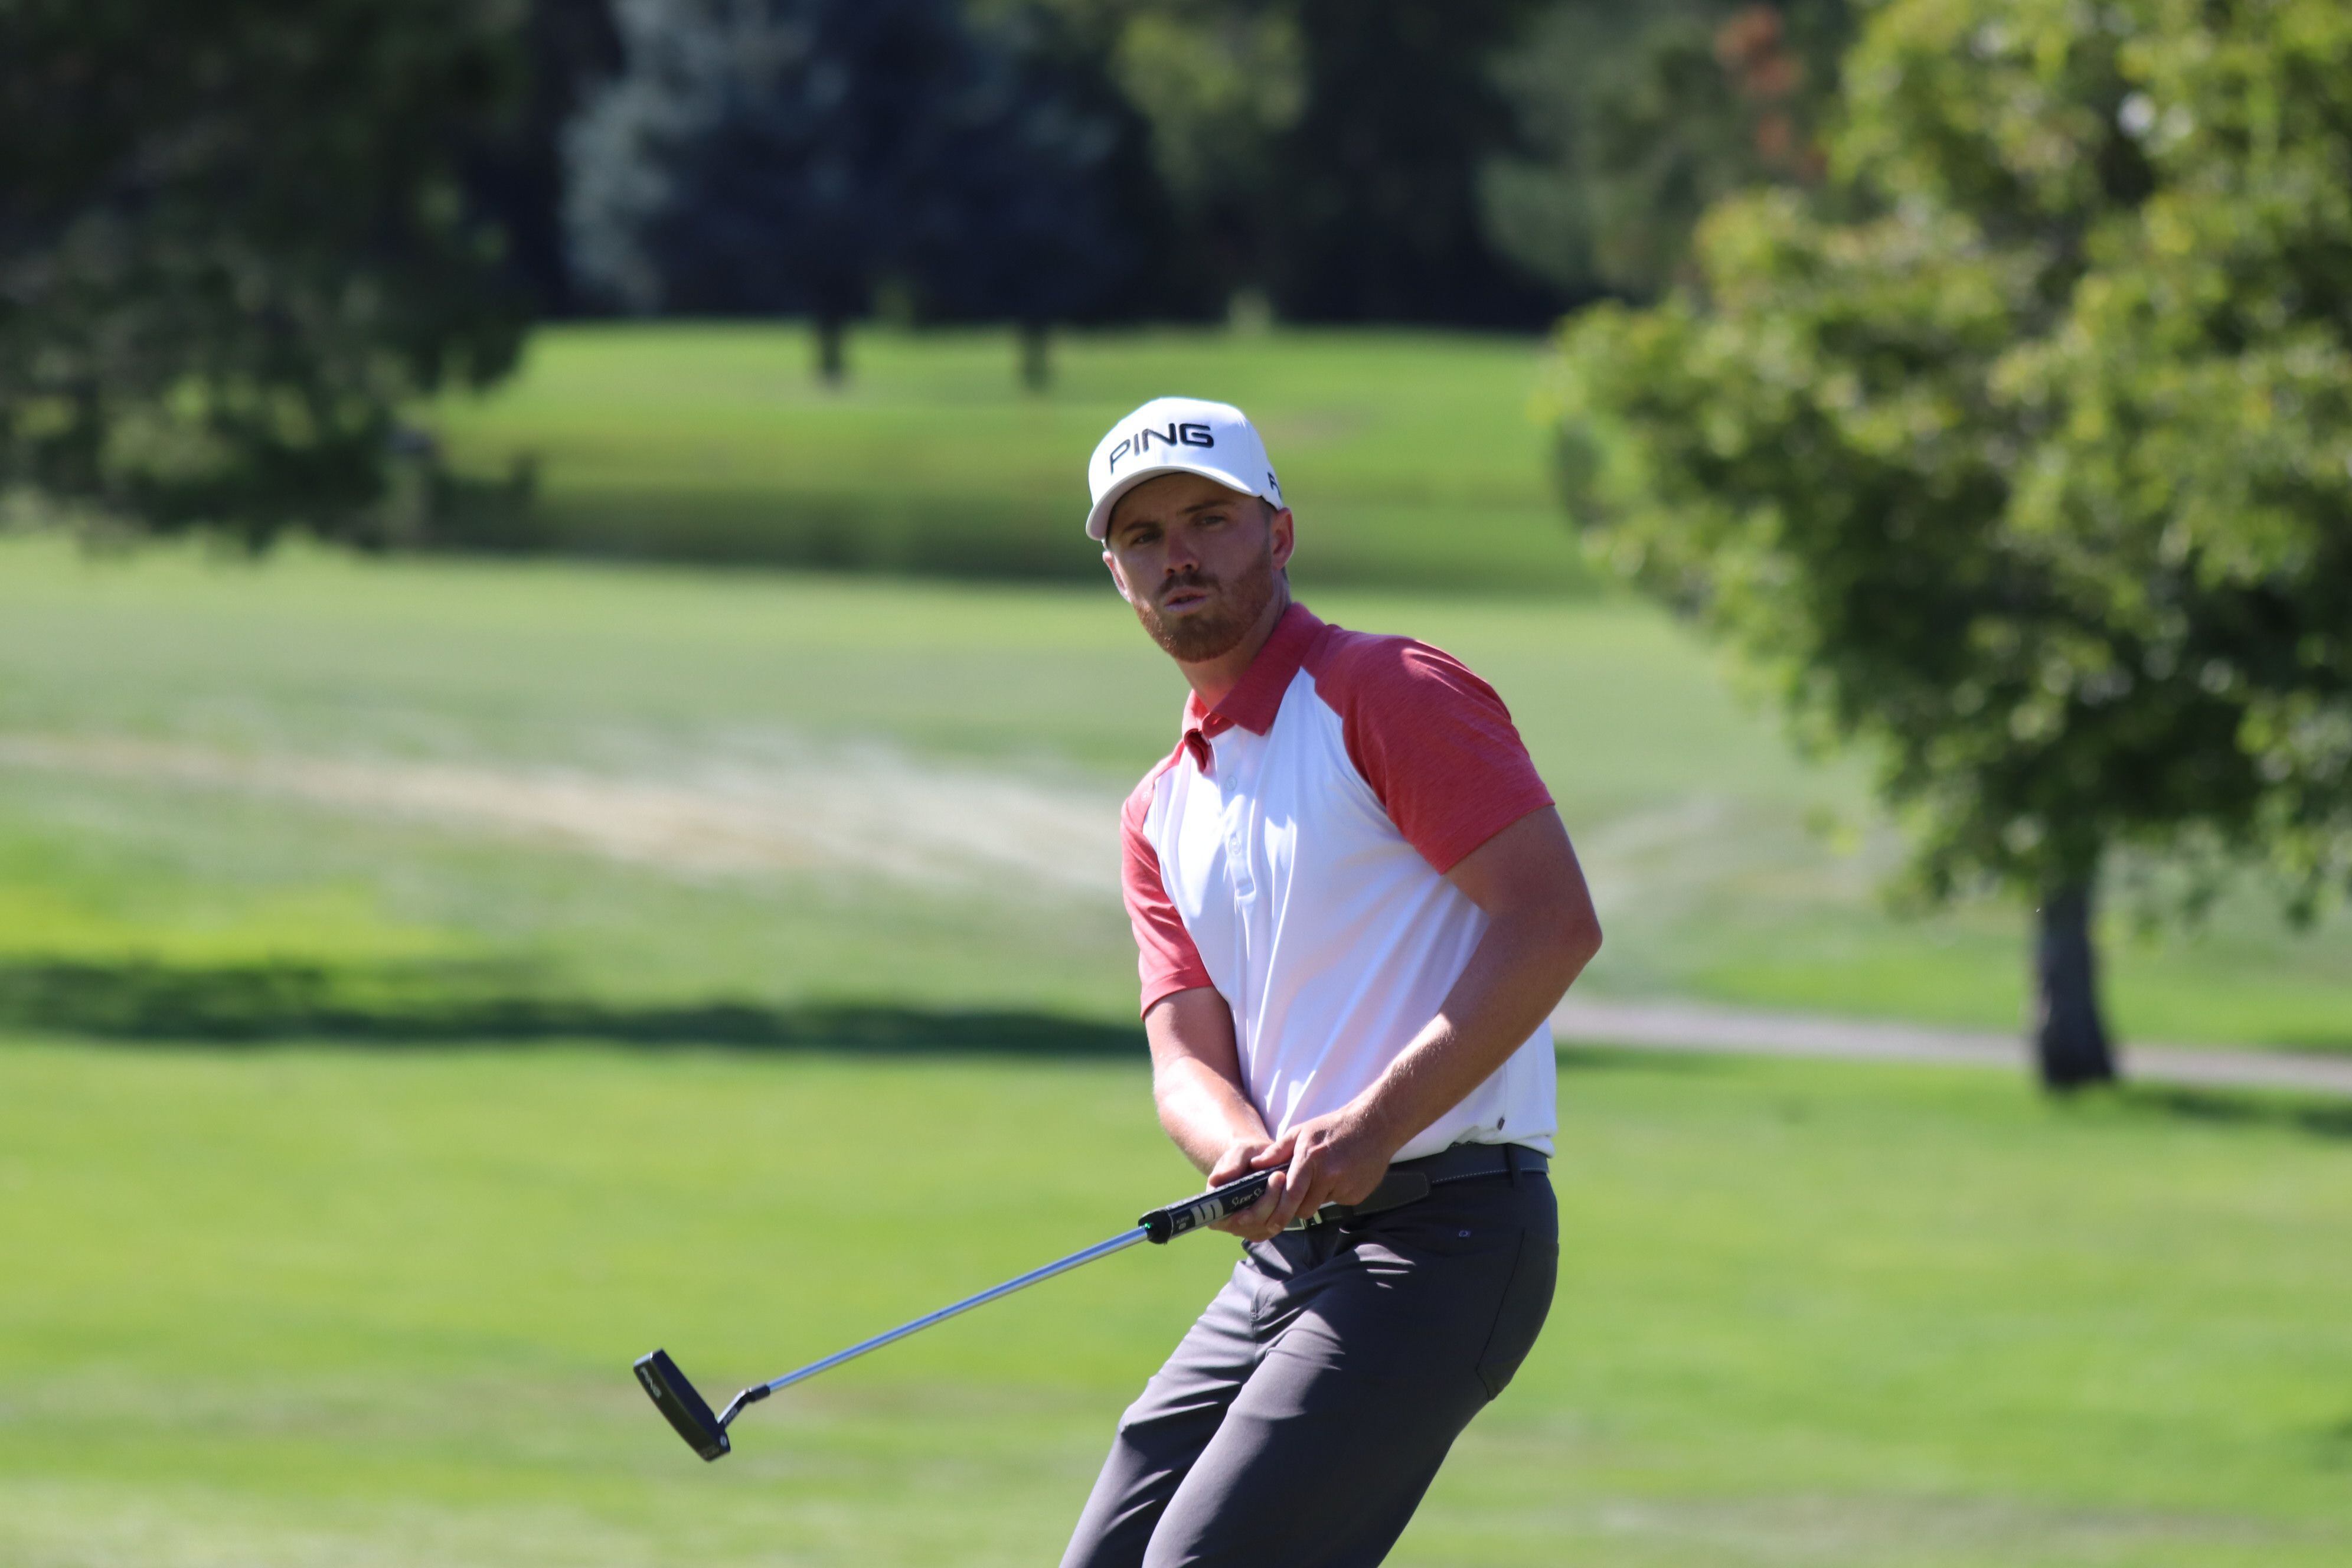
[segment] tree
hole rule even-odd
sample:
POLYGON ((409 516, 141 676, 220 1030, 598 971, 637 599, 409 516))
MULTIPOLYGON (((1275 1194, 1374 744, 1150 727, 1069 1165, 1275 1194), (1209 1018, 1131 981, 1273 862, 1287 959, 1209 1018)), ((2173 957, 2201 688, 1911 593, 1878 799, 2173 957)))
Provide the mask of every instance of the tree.
POLYGON ((2039 904, 2037 1056, 2045 1081, 2063 1088, 2113 1074, 2093 973, 2092 910, 2102 871, 2119 852, 2188 865, 2192 908, 2230 866, 2266 858, 2296 916, 2352 883, 2352 14, 2333 0, 2124 0, 2089 11, 2062 0, 1895 0, 1872 15, 1844 68, 1846 122, 1832 142, 1832 184, 1817 199, 1787 189, 1734 197, 1701 226, 1698 284, 1647 311, 1601 306, 1563 329, 1562 473, 1601 551, 1768 664, 1806 735, 1868 746, 1884 792, 1916 829, 1912 886, 1932 899, 1985 881, 2022 889, 2039 904))
POLYGON ((1111 75, 1150 129, 1150 161, 1182 227, 1176 276, 1147 296, 1154 315, 1190 313, 1181 283, 1207 279, 1213 299, 1234 316, 1273 306, 1298 320, 1391 320, 1531 326, 1551 316, 1559 296, 1491 245, 1480 219, 1476 174, 1483 162, 1513 143, 1512 119, 1492 75, 1496 55, 1514 49, 1541 0, 1462 0, 1442 7, 1408 0, 972 0, 990 11, 1020 5, 1057 15, 1076 30, 1107 39, 1111 75))
POLYGON ((620 10, 630 64, 577 121, 571 137, 571 226, 581 271, 633 309, 738 314, 804 313, 816 322, 820 375, 835 382, 845 374, 845 330, 887 284, 911 292, 916 307, 1014 319, 1024 329, 1033 373, 1042 374, 1045 325, 1089 309, 1120 258, 1099 190, 1118 139, 1116 125, 1073 97, 1049 67, 970 26, 955 0, 626 0, 620 10))
POLYGON ((1302 112, 1277 143, 1277 228, 1273 294, 1283 315, 1303 320, 1424 321, 1493 326, 1534 325, 1558 310, 1559 296, 1496 255, 1479 223, 1476 173, 1483 161, 1509 143, 1513 126, 1491 70, 1495 55, 1515 42, 1536 10, 1532 0, 1454 0, 1434 6, 1419 0, 1296 0, 1306 92, 1302 112))
POLYGON ((1497 251, 1579 298, 1606 291, 1654 299, 1687 266, 1691 229, 1708 205, 1739 189, 1769 182, 1811 183, 1820 174, 1819 119, 1833 96, 1834 62, 1851 30, 1845 0, 1790 0, 1782 5, 1743 0, 1690 0, 1638 7, 1562 0, 1543 14, 1522 47, 1505 55, 1495 68, 1525 147, 1490 158, 1479 174, 1482 219, 1497 251))
POLYGON ((398 408, 449 381, 485 383, 510 365, 524 325, 525 300, 505 269, 503 236, 467 199, 461 175, 466 150, 499 134, 518 95, 520 4, 424 0, 228 0, 200 8, 121 0, 16 0, 0 7, 0 486, 22 486, 161 528, 214 523, 259 543, 290 524, 365 538, 377 530, 398 408))
POLYGON ((966 89, 970 42, 950 0, 626 0, 619 7, 628 67, 583 113, 570 135, 568 215, 577 266, 585 278, 633 309, 728 314, 804 312, 816 323, 820 375, 833 383, 844 376, 845 322, 868 310, 877 282, 907 260, 927 185, 936 189, 948 148, 940 106, 966 89))
POLYGON ((1117 33, 1110 58, 1118 83, 1150 125, 1151 154, 1158 175, 1217 283, 1218 301, 1227 306, 1239 296, 1265 297, 1276 276, 1282 203, 1276 150, 1304 112, 1307 83, 1295 0, 1234 0, 1206 5, 1174 0, 1108 6, 1117 33))
POLYGON ((1101 76, 1048 16, 1034 10, 1001 18, 984 33, 971 82, 949 107, 955 117, 953 171, 932 190, 911 264, 922 307, 958 319, 1011 321, 1015 327, 1022 384, 1041 392, 1050 380, 1049 335, 1054 322, 1086 319, 1113 305, 1122 286, 1139 279, 1141 248, 1128 237, 1118 183, 1134 171, 1134 127, 1101 76))
POLYGON ((507 237, 507 266, 532 299, 534 314, 543 319, 580 314, 581 302, 563 232, 563 130, 597 87, 618 73, 622 47, 608 0, 530 0, 522 38, 525 80, 518 111, 499 127, 493 141, 473 149, 465 164, 467 190, 481 209, 493 216, 507 237))

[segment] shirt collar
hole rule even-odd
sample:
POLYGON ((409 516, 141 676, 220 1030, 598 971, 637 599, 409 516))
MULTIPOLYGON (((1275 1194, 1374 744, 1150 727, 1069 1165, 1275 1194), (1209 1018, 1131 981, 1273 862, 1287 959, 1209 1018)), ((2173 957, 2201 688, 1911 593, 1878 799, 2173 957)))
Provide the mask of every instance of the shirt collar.
POLYGON ((1301 604, 1295 601, 1289 605, 1234 688, 1213 708, 1203 709, 1196 693, 1186 700, 1184 741, 1205 763, 1206 739, 1235 725, 1262 736, 1271 728, 1284 696, 1299 669, 1310 645, 1325 625, 1301 604))

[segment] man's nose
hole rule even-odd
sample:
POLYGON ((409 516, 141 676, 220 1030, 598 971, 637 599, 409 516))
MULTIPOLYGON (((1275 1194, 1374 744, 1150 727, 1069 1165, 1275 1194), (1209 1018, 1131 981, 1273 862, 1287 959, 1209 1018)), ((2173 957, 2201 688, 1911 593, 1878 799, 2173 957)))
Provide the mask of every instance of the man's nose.
POLYGON ((1165 537, 1166 552, 1164 565, 1166 573, 1172 575, 1197 569, 1199 565, 1199 556, 1190 529, 1181 527, 1170 529, 1165 537))

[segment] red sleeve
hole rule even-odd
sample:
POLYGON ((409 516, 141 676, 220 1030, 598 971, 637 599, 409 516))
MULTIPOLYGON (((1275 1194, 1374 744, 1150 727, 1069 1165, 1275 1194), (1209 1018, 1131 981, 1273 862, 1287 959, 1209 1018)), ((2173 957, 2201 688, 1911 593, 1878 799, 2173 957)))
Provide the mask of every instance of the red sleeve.
POLYGON ((1402 834, 1440 874, 1449 871, 1474 849, 1528 814, 1553 804, 1499 695, 1458 660, 1441 650, 1407 639, 1339 633, 1315 672, 1318 694, 1340 715, 1349 755, 1402 834))
POLYGON ((1123 865, 1122 879, 1124 898, 1139 952, 1139 971, 1141 986, 1140 1013, 1147 1014, 1161 1000, 1180 991, 1213 984, 1192 938, 1165 888, 1157 853, 1143 828, 1158 773, 1157 769, 1128 799, 1122 813, 1123 865))

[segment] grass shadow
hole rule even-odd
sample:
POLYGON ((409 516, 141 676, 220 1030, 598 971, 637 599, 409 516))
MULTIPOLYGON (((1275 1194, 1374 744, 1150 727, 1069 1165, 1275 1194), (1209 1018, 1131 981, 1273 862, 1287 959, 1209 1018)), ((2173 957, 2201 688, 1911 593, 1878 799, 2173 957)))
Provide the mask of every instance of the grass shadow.
POLYGON ((1629 1070, 1719 1075, 1744 1058, 1729 1053, 1664 1051, 1579 1040, 1557 1041, 1555 1054, 1558 1068, 1562 1071, 1629 1070))
POLYGON ((195 967, 132 961, 0 963, 0 1026, 115 1041, 257 1045, 290 1040, 376 1046, 598 1040, 650 1047, 715 1047, 751 1049, 843 1049, 879 1053, 976 1053, 1142 1060, 1149 1055, 1139 1024, 1118 1024, 1020 1010, 936 1009, 885 1003, 774 1004, 732 1000, 635 1004, 552 994, 530 988, 513 965, 426 963, 356 968, 289 962, 195 967))
POLYGON ((2329 1103, 2283 1093, 2126 1083, 2110 1091, 2116 1104, 2149 1112, 2212 1126, 2230 1126, 2293 1131, 2332 1140, 2352 1141, 2352 1103, 2329 1103))

